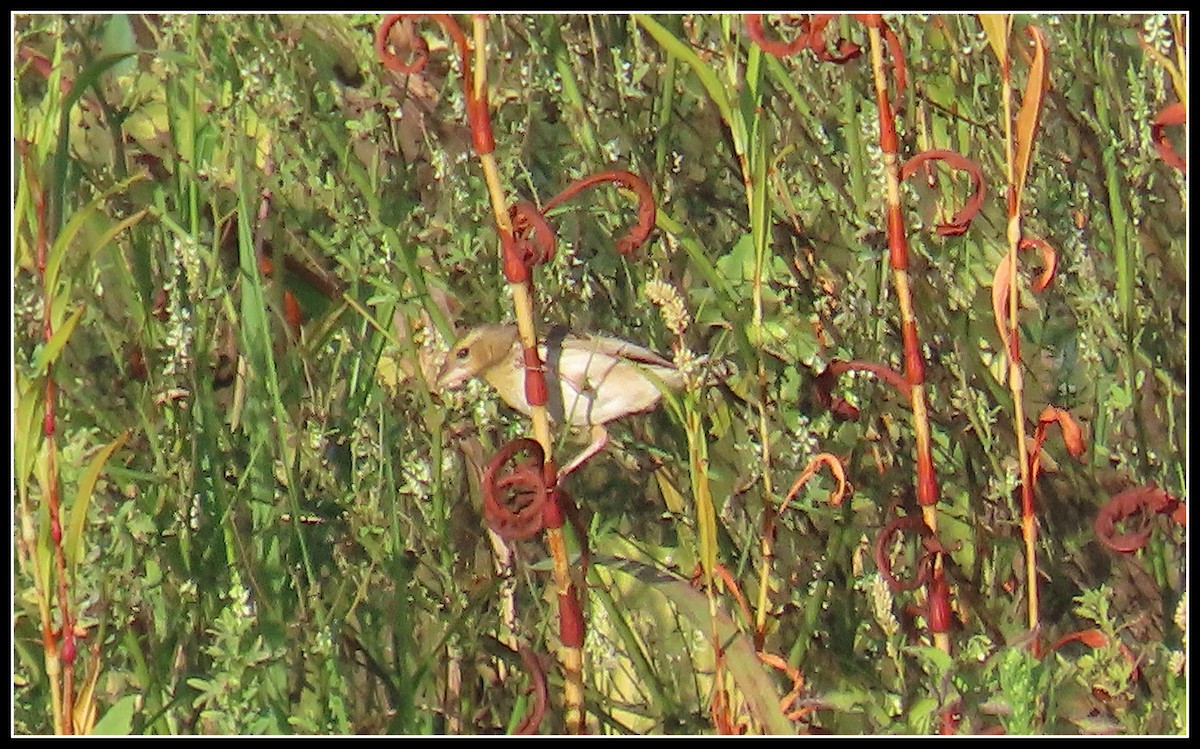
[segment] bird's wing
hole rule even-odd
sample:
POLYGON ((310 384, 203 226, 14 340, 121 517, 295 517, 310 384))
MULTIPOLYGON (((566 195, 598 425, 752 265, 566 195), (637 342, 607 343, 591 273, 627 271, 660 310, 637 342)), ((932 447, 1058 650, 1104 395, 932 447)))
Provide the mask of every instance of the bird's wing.
POLYGON ((592 411, 596 394, 608 373, 618 361, 589 347, 579 345, 579 339, 567 338, 557 342, 550 340, 550 346, 543 346, 542 354, 550 379, 558 381, 559 389, 557 394, 551 384, 550 405, 554 419, 580 425, 594 422, 592 411))
POLYGON ((568 339, 563 346, 576 346, 596 351, 617 359, 625 359, 633 362, 659 366, 673 368, 672 362, 651 350, 630 342, 617 338, 595 335, 591 335, 586 337, 577 339, 568 339))
POLYGON ((616 359, 623 365, 621 369, 632 368, 644 375, 649 375, 652 382, 660 382, 666 387, 674 389, 682 387, 684 383, 683 376, 672 361, 651 350, 630 342, 616 338, 593 335, 578 340, 578 346, 599 352, 616 359))

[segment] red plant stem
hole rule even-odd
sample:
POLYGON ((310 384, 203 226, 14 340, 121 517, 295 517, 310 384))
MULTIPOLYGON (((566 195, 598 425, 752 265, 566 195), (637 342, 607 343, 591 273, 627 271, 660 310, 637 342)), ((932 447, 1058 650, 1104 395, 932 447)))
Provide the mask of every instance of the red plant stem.
MULTIPOLYGON (((487 101, 485 16, 474 16, 475 58, 473 62, 466 36, 451 15, 430 14, 451 37, 458 51, 468 119, 474 148, 480 160, 500 241, 502 266, 513 298, 519 335, 524 351, 526 396, 531 405, 534 436, 543 449, 545 458, 544 468, 551 486, 557 479, 552 460, 552 441, 546 408, 547 392, 542 364, 538 352, 531 269, 538 254, 527 251, 530 245, 514 236, 513 224, 494 155, 494 143, 487 101)), ((545 527, 545 539, 553 561, 553 573, 560 604, 560 638, 563 645, 558 653, 564 676, 564 701, 566 729, 573 733, 583 732, 586 716, 583 706, 582 649, 584 622, 578 586, 572 580, 562 528, 562 508, 556 507, 548 514, 556 523, 545 527)), ((427 61, 428 50, 423 41, 414 41, 415 57, 412 63, 405 63, 387 51, 387 39, 391 28, 402 16, 386 17, 377 33, 375 41, 376 50, 383 64, 390 69, 407 73, 419 71, 427 61)), ((552 489, 551 503, 562 502, 561 496, 552 489)))
MULTIPOLYGON (((936 505, 939 491, 931 451, 931 442, 924 385, 924 369, 908 274, 908 249, 905 226, 900 200, 901 167, 898 156, 898 140, 883 61, 884 35, 896 70, 903 70, 903 63, 898 44, 878 14, 859 18, 868 26, 880 131, 880 143, 884 159, 887 184, 887 229, 890 263, 900 311, 904 350, 904 377, 910 388, 910 399, 915 442, 917 479, 916 494, 926 526, 936 539, 937 531, 936 505)), ((929 602, 940 610, 948 607, 948 591, 945 585, 927 587, 929 602)), ((949 653, 949 641, 946 632, 931 626, 935 646, 949 653)), ((934 578, 938 580, 943 562, 940 552, 933 559, 934 578)))
POLYGON ((1023 367, 1021 361, 1018 323, 1019 299, 1017 282, 1018 252, 1022 245, 1022 222, 1021 207, 1022 191, 1041 107, 1044 77, 1045 40, 1039 28, 1031 25, 1025 30, 1035 41, 1034 59, 1021 108, 1014 119, 1010 65, 1004 65, 1002 71, 1002 99, 1005 129, 1007 192, 1007 222, 1008 306, 1007 331, 1003 331, 1008 362, 1008 384, 1013 397, 1014 423, 1016 432, 1021 491, 1021 531, 1024 544, 1029 628, 1035 634, 1030 647, 1036 652, 1041 648, 1036 634, 1039 626, 1039 596, 1036 554, 1038 531, 1034 504, 1032 466, 1025 426, 1023 367))
MULTIPOLYGON (((51 540, 53 545, 58 598, 60 612, 59 643, 55 643, 55 634, 49 622, 43 622, 43 641, 48 653, 56 651, 61 667, 62 686, 61 730, 68 735, 74 733, 74 665, 76 653, 75 629, 67 578, 65 554, 62 544, 62 532, 57 464, 55 404, 56 400, 56 388, 53 372, 53 361, 48 361, 47 366, 44 396, 43 435, 46 442, 46 497, 51 540)), ((46 272, 49 241, 46 223, 45 196, 30 164, 26 162, 28 178, 33 197, 36 217, 36 262, 43 287, 43 334, 48 345, 54 334, 52 311, 54 290, 49 287, 46 272)))
MULTIPOLYGON (((890 263, 900 308, 904 350, 905 379, 911 388, 910 393, 916 442, 918 474, 917 499, 923 509, 936 505, 938 489, 933 467, 924 392, 924 369, 915 314, 913 309, 908 276, 908 247, 904 220, 899 198, 900 167, 897 154, 898 142, 893 115, 887 92, 886 80, 882 74, 882 54, 879 25, 871 25, 872 53, 876 66, 875 86, 878 105, 881 147, 884 157, 887 175, 887 227, 890 263)), ((936 530, 936 520, 929 523, 932 530, 936 530)), ((927 513, 927 521, 931 520, 932 513, 927 513)))

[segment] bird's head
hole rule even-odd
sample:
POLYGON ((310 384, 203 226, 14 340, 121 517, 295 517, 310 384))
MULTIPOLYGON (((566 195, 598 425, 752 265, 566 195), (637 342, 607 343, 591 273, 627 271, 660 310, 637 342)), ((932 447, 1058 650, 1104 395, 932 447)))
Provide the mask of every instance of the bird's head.
POLYGON ((459 388, 473 376, 480 375, 505 360, 518 336, 516 325, 488 324, 472 329, 452 346, 438 375, 437 384, 439 389, 453 390, 459 388))

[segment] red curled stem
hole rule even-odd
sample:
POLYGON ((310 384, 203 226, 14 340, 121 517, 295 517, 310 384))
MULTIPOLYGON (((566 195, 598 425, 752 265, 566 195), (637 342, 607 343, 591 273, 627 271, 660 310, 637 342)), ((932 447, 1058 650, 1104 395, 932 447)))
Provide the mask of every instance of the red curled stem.
POLYGON ((794 39, 788 42, 767 38, 765 32, 762 13, 752 13, 744 16, 748 36, 766 52, 776 57, 784 57, 794 54, 807 47, 809 42, 808 29, 809 25, 807 21, 802 21, 800 34, 794 39))
POLYGON ((515 733, 521 735, 532 735, 540 725, 545 714, 548 702, 548 692, 546 674, 537 655, 530 647, 522 643, 518 647, 518 652, 532 683, 530 690, 533 696, 533 704, 529 711, 515 729, 515 733))
POLYGON ((410 74, 422 71, 428 61, 429 48, 425 41, 415 33, 411 43, 413 56, 409 63, 388 51, 388 39, 391 31, 397 22, 426 18, 435 21, 445 29, 458 51, 461 79, 465 97, 468 123, 471 130, 473 147, 479 156, 494 152, 494 143, 486 97, 475 90, 470 58, 470 48, 464 32, 450 14, 391 14, 384 19, 376 33, 375 40, 375 50, 381 62, 386 68, 402 74, 410 74))
POLYGON ((414 34, 411 43, 413 55, 411 62, 405 62, 388 50, 388 39, 391 31, 397 22, 428 18, 436 22, 444 28, 458 49, 461 72, 465 92, 469 95, 472 78, 469 65, 469 45, 461 28, 449 14, 391 14, 384 19, 376 33, 375 40, 375 50, 382 64, 389 69, 404 74, 411 74, 421 72, 427 63, 429 51, 427 43, 418 35, 414 34))
POLYGON ((1142 549, 1150 538, 1149 517, 1155 514, 1169 514, 1174 521, 1182 525, 1186 523, 1186 512, 1184 504, 1163 490, 1153 486, 1143 486, 1128 489, 1113 497, 1101 510, 1094 522, 1094 528, 1098 538, 1103 544, 1114 551, 1129 553, 1142 549), (1142 514, 1145 519, 1140 530, 1119 535, 1116 531, 1116 524, 1136 514, 1142 514))
POLYGON ((843 64, 861 55, 861 46, 840 38, 835 42, 836 52, 830 52, 827 46, 824 33, 827 25, 836 15, 830 14, 815 14, 811 18, 799 17, 799 35, 790 41, 784 41, 767 38, 762 14, 746 14, 744 18, 748 36, 766 52, 776 57, 782 57, 794 54, 804 49, 810 49, 820 60, 843 64))
POLYGON ((1182 172, 1186 172, 1186 159, 1175 152, 1166 136, 1165 130, 1167 126, 1182 125, 1187 122, 1187 111, 1185 105, 1177 102, 1166 107, 1160 112, 1151 125, 1151 136, 1156 150, 1161 158, 1170 166, 1182 172))
POLYGON ((894 518, 878 534, 873 551, 877 568, 893 592, 911 590, 924 586, 929 579, 933 567, 932 563, 936 555, 945 553, 945 549, 937 539, 922 517, 917 515, 894 518), (898 533, 905 530, 916 532, 920 536, 923 549, 916 562, 914 577, 907 581, 900 580, 893 573, 888 551, 892 538, 898 533))
POLYGON ((503 242, 503 260, 505 276, 510 283, 525 283, 530 277, 534 266, 552 259, 556 250, 556 234, 542 213, 529 201, 519 201, 510 208, 509 213, 513 226, 511 241, 503 242))
POLYGON ((636 193, 638 198, 637 221, 622 237, 616 240, 616 251, 623 255, 628 255, 644 244, 655 224, 656 208, 650 188, 639 176, 625 170, 609 170, 578 179, 553 198, 546 204, 543 213, 547 213, 555 207, 565 202, 589 187, 605 182, 613 182, 636 193))
POLYGON ((942 161, 952 168, 967 172, 971 178, 972 186, 972 195, 948 223, 937 224, 936 231, 940 236, 956 236, 964 233, 981 208, 985 198, 985 189, 982 171, 976 163, 953 151, 937 149, 922 152, 906 162, 900 172, 900 179, 905 180, 912 176, 924 164, 930 161, 942 161))
POLYGON ((502 447, 489 462, 483 473, 483 513, 491 529, 507 540, 525 540, 543 529, 543 515, 547 502, 553 499, 544 477, 544 453, 541 446, 536 440, 523 438, 511 441, 502 447), (528 459, 513 466, 506 471, 501 471, 520 452, 528 453, 528 459))
POLYGON ((843 399, 834 396, 832 392, 834 383, 838 376, 849 371, 864 371, 872 373, 895 388, 902 397, 910 398, 912 386, 905 377, 889 367, 875 363, 857 360, 847 361, 834 360, 816 377, 814 385, 817 401, 838 417, 849 420, 857 418, 859 410, 843 399))
POLYGON ((809 32, 809 46, 820 60, 840 64, 846 63, 860 55, 862 51, 861 47, 843 38, 838 38, 835 43, 836 53, 829 52, 825 40, 825 29, 830 20, 837 17, 833 14, 817 14, 813 16, 809 32))

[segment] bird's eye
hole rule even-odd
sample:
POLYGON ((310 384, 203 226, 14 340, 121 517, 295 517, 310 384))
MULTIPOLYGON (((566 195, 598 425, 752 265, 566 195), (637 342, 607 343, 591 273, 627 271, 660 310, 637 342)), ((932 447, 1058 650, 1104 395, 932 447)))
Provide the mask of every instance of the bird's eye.
POLYGON ((469 349, 465 347, 458 349, 455 353, 455 357, 460 360, 465 360, 469 355, 469 349))

